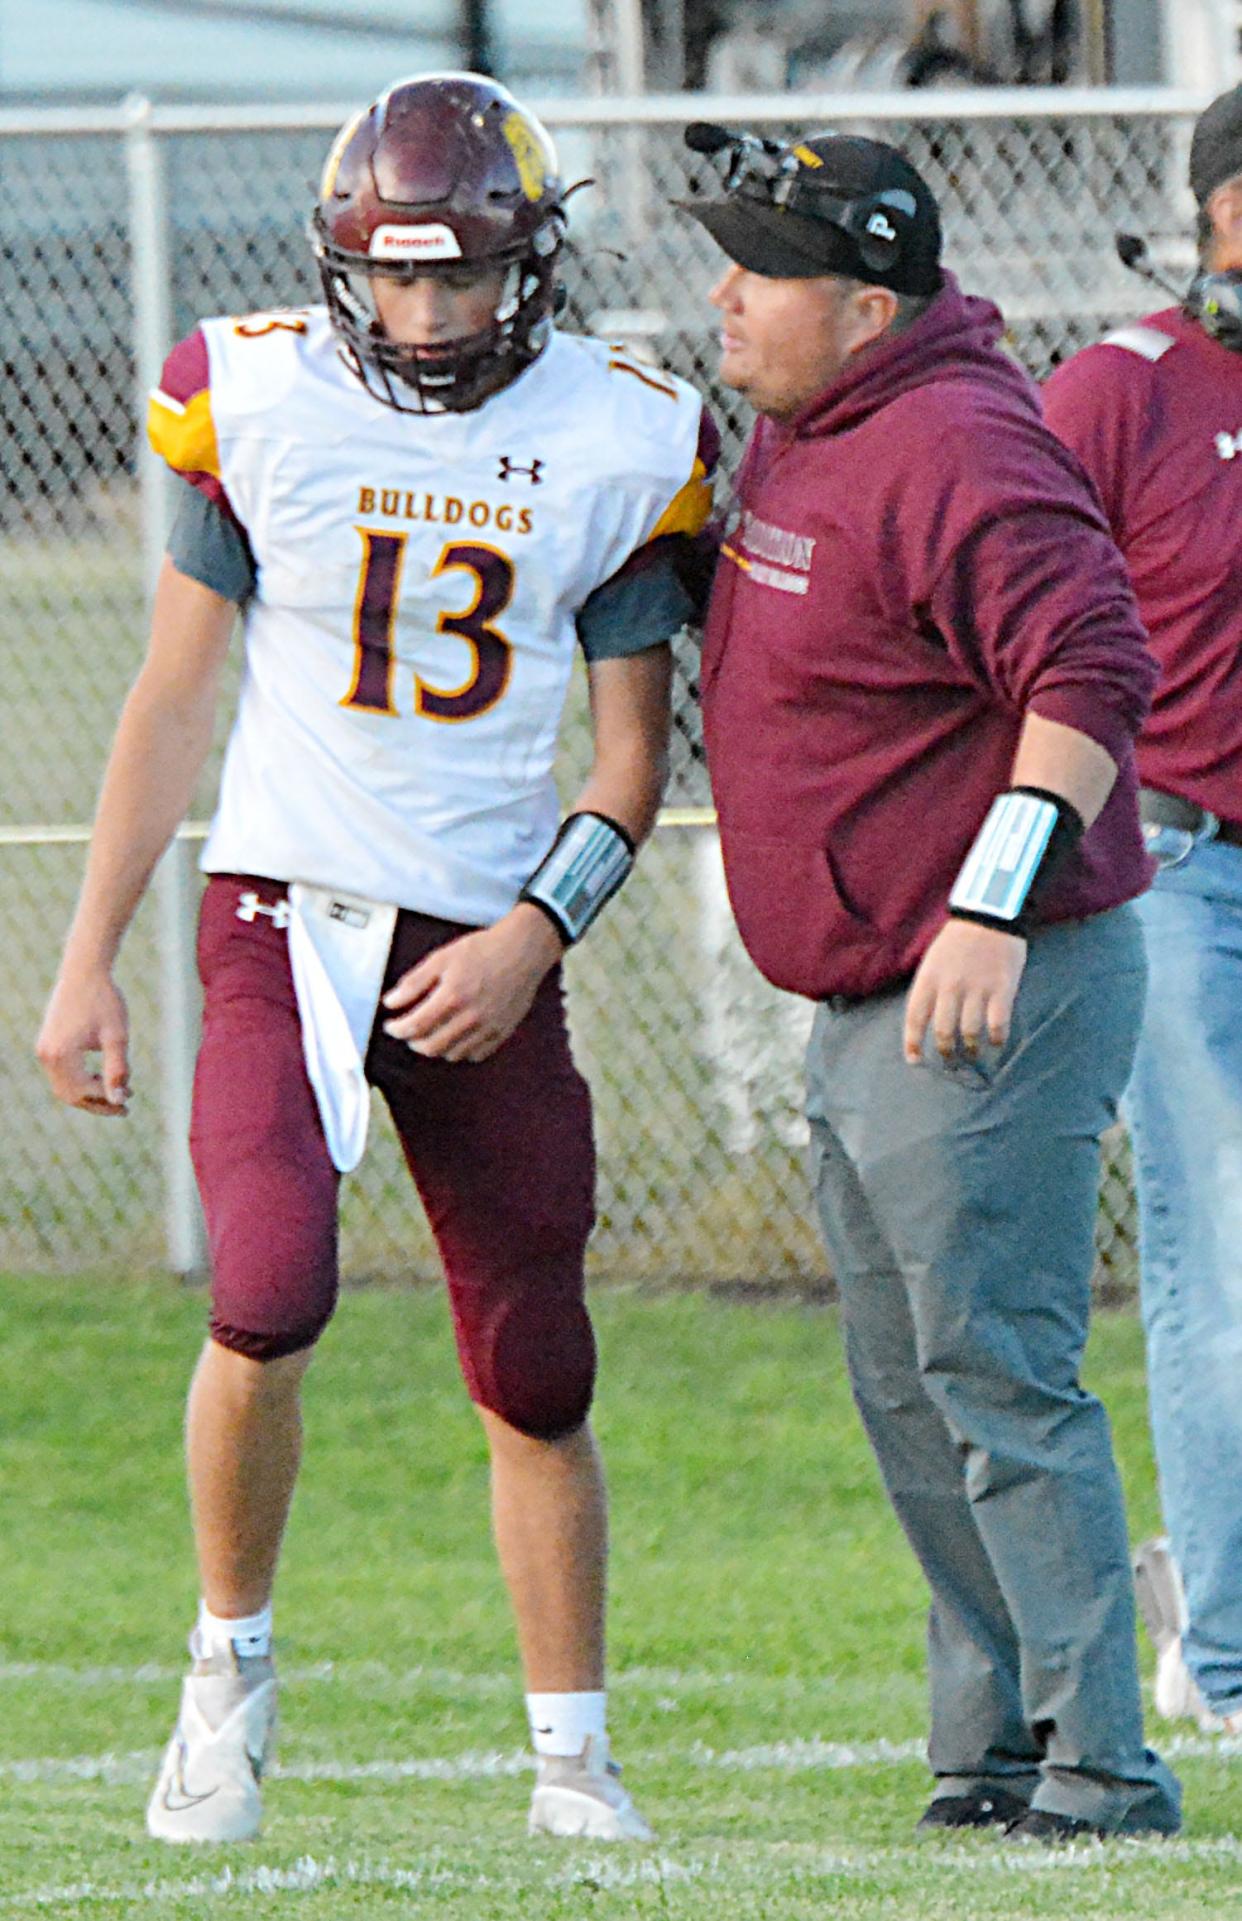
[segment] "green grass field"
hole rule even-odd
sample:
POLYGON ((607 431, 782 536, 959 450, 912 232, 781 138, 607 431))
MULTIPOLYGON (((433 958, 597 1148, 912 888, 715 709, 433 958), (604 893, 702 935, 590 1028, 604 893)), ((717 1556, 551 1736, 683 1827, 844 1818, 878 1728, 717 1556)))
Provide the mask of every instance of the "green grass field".
MULTIPOLYGON (((147 1782, 172 1719, 194 1596, 179 1461, 182 1389, 200 1337, 203 1299, 165 1285, 16 1278, 0 1289, 0 1482, 4 1492, 0 1631, 0 1915, 327 1917, 407 1915, 478 1921, 640 1916, 765 1921, 848 1913, 852 1917, 1184 1916, 1242 1912, 1242 1758, 1193 1735, 1168 1743, 1186 1782, 1188 1822, 1182 1841, 1032 1854, 978 1839, 914 1846, 910 1832, 924 1802, 921 1584, 886 1509, 848 1401, 832 1311, 603 1289, 595 1295, 604 1369, 598 1416, 614 1492, 613 1736, 660 1843, 630 1852, 529 1840, 523 1829, 529 1778, 511 1632, 487 1534, 484 1449, 457 1379, 440 1295, 375 1289, 347 1294, 308 1389, 308 1463, 291 1530, 279 1602, 284 1731, 263 1840, 244 1849, 180 1852, 148 1842, 141 1822, 147 1782)), ((1156 1525, 1136 1323, 1107 1315, 1093 1339, 1091 1374, 1114 1412, 1136 1538, 1156 1525)))

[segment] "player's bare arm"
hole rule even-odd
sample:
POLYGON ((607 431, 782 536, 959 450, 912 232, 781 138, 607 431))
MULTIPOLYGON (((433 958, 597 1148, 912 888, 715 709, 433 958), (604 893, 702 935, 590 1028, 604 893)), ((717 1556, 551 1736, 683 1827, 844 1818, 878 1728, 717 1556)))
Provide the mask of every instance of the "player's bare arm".
POLYGON ((124 1114, 129 1091, 127 1013, 112 972, 119 947, 156 864, 187 809, 211 743, 219 682, 236 614, 235 606, 165 562, 158 582, 148 654, 123 708, 104 779, 84 882, 59 971, 37 1043, 38 1058, 58 1099, 85 1111, 105 1115, 124 1114))
MULTIPOLYGON (((986 1041, 999 1048, 1008 1040, 1013 1008, 1028 952, 1025 938, 969 919, 949 918, 927 950, 908 993, 903 1041, 905 1060, 918 1064, 929 1024, 938 1054, 951 1059, 959 1049, 973 1059, 986 1041)), ((1068 801, 1084 826, 1089 826, 1103 807, 1116 777, 1116 765, 1104 748, 1080 731, 1030 712, 1025 720, 1012 771, 1013 787, 1040 790, 1068 801)))
MULTIPOLYGON (((422 1054, 451 1061, 481 1061, 497 1050, 528 1012, 541 981, 561 957, 565 944, 545 912, 529 902, 520 902, 494 926, 456 939, 428 956, 389 990, 384 1003, 397 1016, 386 1023, 387 1030, 422 1054)), ((595 745, 591 772, 574 805, 574 811, 599 814, 622 825, 637 846, 654 825, 667 774, 671 654, 665 645, 632 656, 595 662, 587 669, 595 745)))

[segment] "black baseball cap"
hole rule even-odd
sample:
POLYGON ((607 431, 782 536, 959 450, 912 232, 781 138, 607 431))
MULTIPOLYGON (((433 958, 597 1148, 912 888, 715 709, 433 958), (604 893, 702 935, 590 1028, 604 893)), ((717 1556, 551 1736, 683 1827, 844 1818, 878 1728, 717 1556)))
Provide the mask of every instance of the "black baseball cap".
POLYGON ((1190 184, 1198 204, 1202 208, 1213 191, 1225 181, 1242 174, 1242 83, 1212 101, 1197 121, 1192 137, 1189 165, 1190 184))
POLYGON ((818 133, 780 148, 785 167, 772 160, 767 183, 753 171, 743 173, 736 185, 718 198, 681 200, 674 203, 697 219, 735 263, 754 273, 779 279, 840 275, 914 295, 934 294, 940 288, 941 227, 937 202, 923 178, 894 146, 860 136, 818 133), (778 198, 770 191, 779 179, 778 198))

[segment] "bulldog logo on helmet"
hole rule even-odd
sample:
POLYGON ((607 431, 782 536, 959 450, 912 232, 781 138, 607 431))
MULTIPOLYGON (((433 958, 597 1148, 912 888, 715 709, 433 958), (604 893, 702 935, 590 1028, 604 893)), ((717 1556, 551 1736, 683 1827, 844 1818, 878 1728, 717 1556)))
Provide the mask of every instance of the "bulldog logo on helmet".
POLYGON ((544 151, 535 132, 522 113, 514 112, 504 121, 503 132, 513 154, 523 191, 529 200, 537 201, 542 193, 547 173, 544 151))

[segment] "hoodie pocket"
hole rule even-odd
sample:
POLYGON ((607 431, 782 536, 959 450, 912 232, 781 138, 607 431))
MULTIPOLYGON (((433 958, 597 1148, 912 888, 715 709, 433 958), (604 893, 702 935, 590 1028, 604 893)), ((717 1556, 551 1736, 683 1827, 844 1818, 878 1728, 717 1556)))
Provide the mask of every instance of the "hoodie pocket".
POLYGON ((814 998, 833 992, 867 991, 883 937, 843 895, 826 852, 822 848, 793 845, 777 839, 733 832, 724 839, 724 861, 729 893, 743 942, 759 970, 776 986, 814 998))

